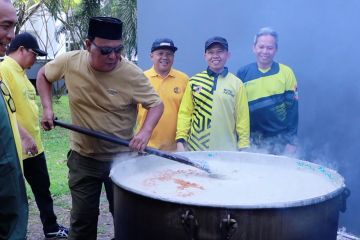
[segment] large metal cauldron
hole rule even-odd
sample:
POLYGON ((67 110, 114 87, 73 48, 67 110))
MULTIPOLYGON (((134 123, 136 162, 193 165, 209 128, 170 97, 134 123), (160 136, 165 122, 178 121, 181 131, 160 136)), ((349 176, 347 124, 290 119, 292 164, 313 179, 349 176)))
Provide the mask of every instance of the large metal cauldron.
POLYGON ((337 234, 339 211, 345 209, 346 195, 347 191, 345 187, 343 178, 335 171, 312 163, 285 157, 252 153, 236 152, 188 152, 182 154, 194 160, 199 159, 208 161, 212 169, 226 176, 222 178, 212 178, 200 170, 165 159, 153 156, 143 156, 121 162, 114 166, 111 172, 111 177, 115 185, 115 239, 120 240, 219 240, 225 239, 244 240, 335 240, 337 234))

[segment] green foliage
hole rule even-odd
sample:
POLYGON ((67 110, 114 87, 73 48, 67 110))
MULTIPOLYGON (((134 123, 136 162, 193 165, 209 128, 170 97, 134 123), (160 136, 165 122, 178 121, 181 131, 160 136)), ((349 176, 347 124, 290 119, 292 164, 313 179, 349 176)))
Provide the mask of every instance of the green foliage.
POLYGON ((124 49, 124 53, 127 58, 131 60, 135 56, 137 55, 137 43, 136 39, 137 37, 136 33, 137 27, 137 0, 109 0, 107 4, 102 8, 103 15, 116 17, 122 20, 124 24, 123 33, 124 49))
POLYGON ((17 10, 17 14, 18 20, 15 27, 15 34, 18 34, 22 26, 28 21, 30 17, 36 13, 39 9, 44 1, 45 0, 14 0, 13 4, 14 6, 17 10))
MULTIPOLYGON (((57 127, 50 131, 42 131, 42 139, 45 151, 47 162, 48 169, 50 177, 51 185, 50 192, 55 196, 60 196, 69 193, 68 182, 68 172, 66 156, 69 150, 70 146, 70 133, 68 130, 61 128, 57 127)), ((54 101, 53 106, 54 112, 57 118, 65 122, 70 122, 70 114, 68 100, 68 96, 64 96, 55 102, 54 101)), ((33 198, 29 185, 27 185, 27 191, 29 197, 33 198)), ((42 109, 39 98, 38 103, 40 111, 42 109)), ((42 115, 40 112, 40 116, 42 115)))
POLYGON ((85 0, 81 1, 69 0, 64 1, 52 0, 45 0, 45 4, 50 11, 54 18, 62 22, 62 26, 58 29, 57 33, 67 33, 72 41, 72 45, 70 50, 80 49, 83 48, 83 40, 87 37, 87 33, 89 18, 95 16, 110 16, 120 18, 124 23, 123 35, 124 45, 124 53, 128 59, 132 59, 137 53, 136 31, 137 25, 137 0, 85 0))
POLYGON ((137 0, 14 0, 14 5, 18 11, 18 21, 15 32, 18 33, 27 20, 41 8, 44 4, 55 20, 61 21, 62 25, 57 30, 57 36, 64 32, 71 39, 70 50, 80 49, 84 48, 84 40, 87 36, 87 33, 89 18, 95 16, 110 16, 120 18, 124 23, 123 33, 124 47, 124 54, 128 59, 132 60, 137 54, 136 29, 137 29, 137 0))
POLYGON ((99 12, 100 6, 98 1, 90 0, 83 1, 77 0, 46 0, 45 4, 54 18, 54 19, 59 21, 63 24, 57 29, 56 35, 58 36, 62 33, 67 35, 71 42, 69 50, 75 50, 84 48, 83 41, 86 37, 88 25, 88 20, 93 14, 97 14, 99 12))

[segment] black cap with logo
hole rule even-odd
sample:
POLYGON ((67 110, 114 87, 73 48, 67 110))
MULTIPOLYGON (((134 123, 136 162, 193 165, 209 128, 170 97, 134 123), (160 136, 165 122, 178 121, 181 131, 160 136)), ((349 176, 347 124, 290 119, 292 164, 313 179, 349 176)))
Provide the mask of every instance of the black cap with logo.
POLYGON ((152 52, 159 49, 168 49, 174 52, 177 50, 177 47, 175 47, 173 41, 171 39, 165 38, 159 38, 161 39, 156 39, 153 43, 151 48, 151 52, 152 52))

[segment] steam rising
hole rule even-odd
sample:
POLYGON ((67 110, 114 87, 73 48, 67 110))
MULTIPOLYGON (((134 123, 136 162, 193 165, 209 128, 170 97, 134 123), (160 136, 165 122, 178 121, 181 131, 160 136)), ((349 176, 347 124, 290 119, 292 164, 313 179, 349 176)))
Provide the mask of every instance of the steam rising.
POLYGON ((204 41, 210 36, 219 35, 226 37, 229 43, 229 49, 232 55, 228 63, 229 70, 234 73, 242 66, 255 60, 251 49, 253 37, 257 30, 264 26, 272 26, 279 34, 279 49, 276 60, 290 66, 295 72, 299 86, 299 107, 300 113, 299 126, 300 158, 336 169, 345 179, 347 187, 352 191, 347 203, 347 212, 340 214, 340 226, 345 226, 349 232, 360 235, 360 101, 360 73, 359 60, 360 46, 357 42, 360 38, 358 23, 360 19, 360 0, 336 0, 332 1, 322 0, 306 2, 299 0, 289 1, 275 0, 270 3, 264 0, 246 1, 228 1, 219 8, 220 1, 192 0, 175 1, 153 0, 153 1, 138 1, 139 65, 145 69, 151 66, 148 55, 152 41, 161 36, 171 37, 179 47, 175 57, 175 67, 191 75, 206 68, 203 56, 204 41), (185 12, 188 14, 174 16, 170 8, 180 12, 185 12), (160 15, 167 21, 162 21, 160 26, 156 15, 160 15))

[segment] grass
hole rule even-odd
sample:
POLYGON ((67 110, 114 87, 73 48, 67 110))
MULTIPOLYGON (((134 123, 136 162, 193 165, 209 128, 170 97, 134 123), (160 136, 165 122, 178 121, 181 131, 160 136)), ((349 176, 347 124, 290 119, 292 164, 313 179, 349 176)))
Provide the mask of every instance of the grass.
MULTIPOLYGON (((50 190, 54 198, 54 209, 59 223, 69 227, 71 203, 71 198, 68 186, 68 182, 67 153, 70 147, 70 131, 60 127, 57 127, 50 131, 42 131, 41 133, 46 155, 51 184, 50 190)), ((114 231, 113 226, 113 220, 112 216, 108 210, 108 205, 105 193, 103 192, 100 199, 101 200, 97 239, 110 239, 113 235, 114 231)), ((29 186, 27 184, 27 191, 29 198, 30 208, 28 231, 28 240, 43 239, 41 222, 39 225, 39 213, 34 201, 34 197, 29 186)), ((71 121, 67 95, 60 98, 60 99, 53 102, 53 108, 55 116, 62 121, 70 123, 71 121)), ((39 105, 40 117, 42 116, 42 109, 39 98, 37 100, 39 105)))
MULTIPOLYGON (((43 145, 44 145, 45 152, 50 179, 51 185, 50 190, 53 196, 61 196, 65 194, 69 194, 68 181, 68 176, 67 159, 66 155, 69 150, 70 146, 70 133, 68 130, 58 127, 50 131, 41 131, 43 145)), ((53 102, 53 110, 56 117, 61 120, 65 122, 70 122, 70 113, 67 96, 62 96, 61 98, 53 102)), ((28 184, 27 186, 27 192, 29 197, 32 198, 34 197, 28 184)), ((38 97, 37 101, 39 106, 40 118, 41 120, 42 112, 42 108, 40 103, 40 99, 38 97)))

